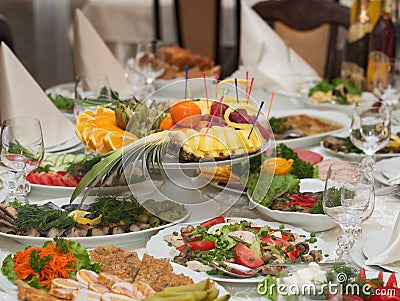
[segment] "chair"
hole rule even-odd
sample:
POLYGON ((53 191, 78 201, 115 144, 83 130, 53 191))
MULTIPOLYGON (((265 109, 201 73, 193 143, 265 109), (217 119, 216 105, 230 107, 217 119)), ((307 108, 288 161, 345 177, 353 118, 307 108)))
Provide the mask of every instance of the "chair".
POLYGON ((326 0, 270 0, 256 3, 252 8, 271 26, 281 35, 287 34, 282 38, 307 61, 320 75, 330 79, 339 76, 341 59, 340 54, 337 50, 338 36, 338 31, 340 27, 347 29, 349 26, 349 9, 335 2, 329 2, 326 0), (315 34, 319 31, 321 34, 322 26, 326 27, 325 34, 322 35, 322 39, 325 39, 325 47, 318 47, 322 45, 321 39, 315 39, 315 34), (302 45, 296 45, 290 40, 298 34, 297 40, 302 45), (312 45, 306 41, 304 37, 314 40, 312 45), (315 60, 317 55, 320 61, 315 60), (316 50, 320 48, 321 51, 316 50))
POLYGON ((12 34, 9 26, 4 16, 0 15, 0 43, 4 41, 11 50, 14 50, 14 43, 12 34))
POLYGON ((221 47, 220 30, 222 22, 221 19, 221 0, 174 0, 174 6, 176 17, 176 25, 178 42, 179 46, 186 48, 195 53, 198 53, 212 58, 216 64, 220 64, 220 51, 221 47))

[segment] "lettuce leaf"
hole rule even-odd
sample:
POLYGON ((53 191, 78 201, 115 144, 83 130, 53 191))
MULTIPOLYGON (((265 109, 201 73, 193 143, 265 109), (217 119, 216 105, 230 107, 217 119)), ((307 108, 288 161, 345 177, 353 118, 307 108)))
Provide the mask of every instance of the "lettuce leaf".
POLYGON ((292 190, 296 188, 300 181, 298 178, 290 174, 286 176, 280 175, 274 175, 271 184, 269 188, 261 184, 264 182, 262 178, 268 173, 264 172, 260 172, 260 178, 256 179, 252 178, 248 180, 253 182, 247 186, 254 201, 255 201, 267 207, 271 206, 271 200, 277 195, 282 192, 286 190, 292 190), (255 184, 254 181, 258 181, 255 184))

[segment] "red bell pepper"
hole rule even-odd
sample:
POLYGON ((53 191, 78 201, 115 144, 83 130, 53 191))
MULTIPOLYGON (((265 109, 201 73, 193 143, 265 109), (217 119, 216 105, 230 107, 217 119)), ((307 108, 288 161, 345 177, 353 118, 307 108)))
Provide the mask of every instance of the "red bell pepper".
POLYGON ((392 272, 388 279, 386 283, 386 286, 391 287, 397 288, 398 286, 398 285, 396 277, 396 273, 394 272, 392 272))

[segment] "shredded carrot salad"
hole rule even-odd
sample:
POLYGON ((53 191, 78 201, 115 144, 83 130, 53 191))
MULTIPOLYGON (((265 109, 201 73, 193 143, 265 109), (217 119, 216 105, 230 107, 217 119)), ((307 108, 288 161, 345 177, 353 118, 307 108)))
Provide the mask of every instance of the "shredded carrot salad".
POLYGON ((75 265, 77 261, 70 249, 67 253, 62 253, 55 243, 52 243, 42 248, 34 248, 32 247, 20 252, 17 252, 14 257, 14 269, 19 278, 25 281, 30 280, 36 276, 38 276, 38 283, 44 287, 48 286, 54 278, 69 278, 69 273, 75 271, 75 265), (36 267, 32 266, 35 260, 36 262, 36 267), (37 265, 37 264, 39 264, 39 269, 37 265))

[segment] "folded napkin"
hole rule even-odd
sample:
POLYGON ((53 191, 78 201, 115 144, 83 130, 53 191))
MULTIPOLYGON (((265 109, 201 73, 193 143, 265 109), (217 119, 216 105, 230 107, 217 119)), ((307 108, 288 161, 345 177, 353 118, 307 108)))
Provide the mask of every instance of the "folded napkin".
POLYGON ((81 10, 77 9, 75 14, 74 25, 73 44, 75 71, 78 77, 88 77, 97 78, 100 76, 107 76, 110 84, 111 89, 118 91, 121 97, 132 95, 132 88, 129 84, 125 76, 125 72, 123 68, 117 60, 91 24, 81 10))
POLYGON ((382 246, 383 251, 374 258, 368 258, 365 262, 366 265, 383 265, 393 263, 400 260, 400 251, 399 253, 400 247, 400 215, 399 213, 395 224, 388 244, 386 247, 382 246))
POLYGON ((252 9, 246 1, 241 1, 241 34, 240 57, 242 65, 247 66, 252 66, 276 83, 279 89, 289 92, 298 92, 301 86, 305 81, 316 80, 320 79, 316 71, 306 62, 292 49, 287 47, 284 42, 276 32, 252 9))
POLYGON ((0 116, 2 120, 17 117, 31 116, 40 120, 43 134, 45 148, 53 147, 61 144, 75 136, 75 125, 58 110, 14 54, 5 43, 1 43, 0 48, 0 116))

